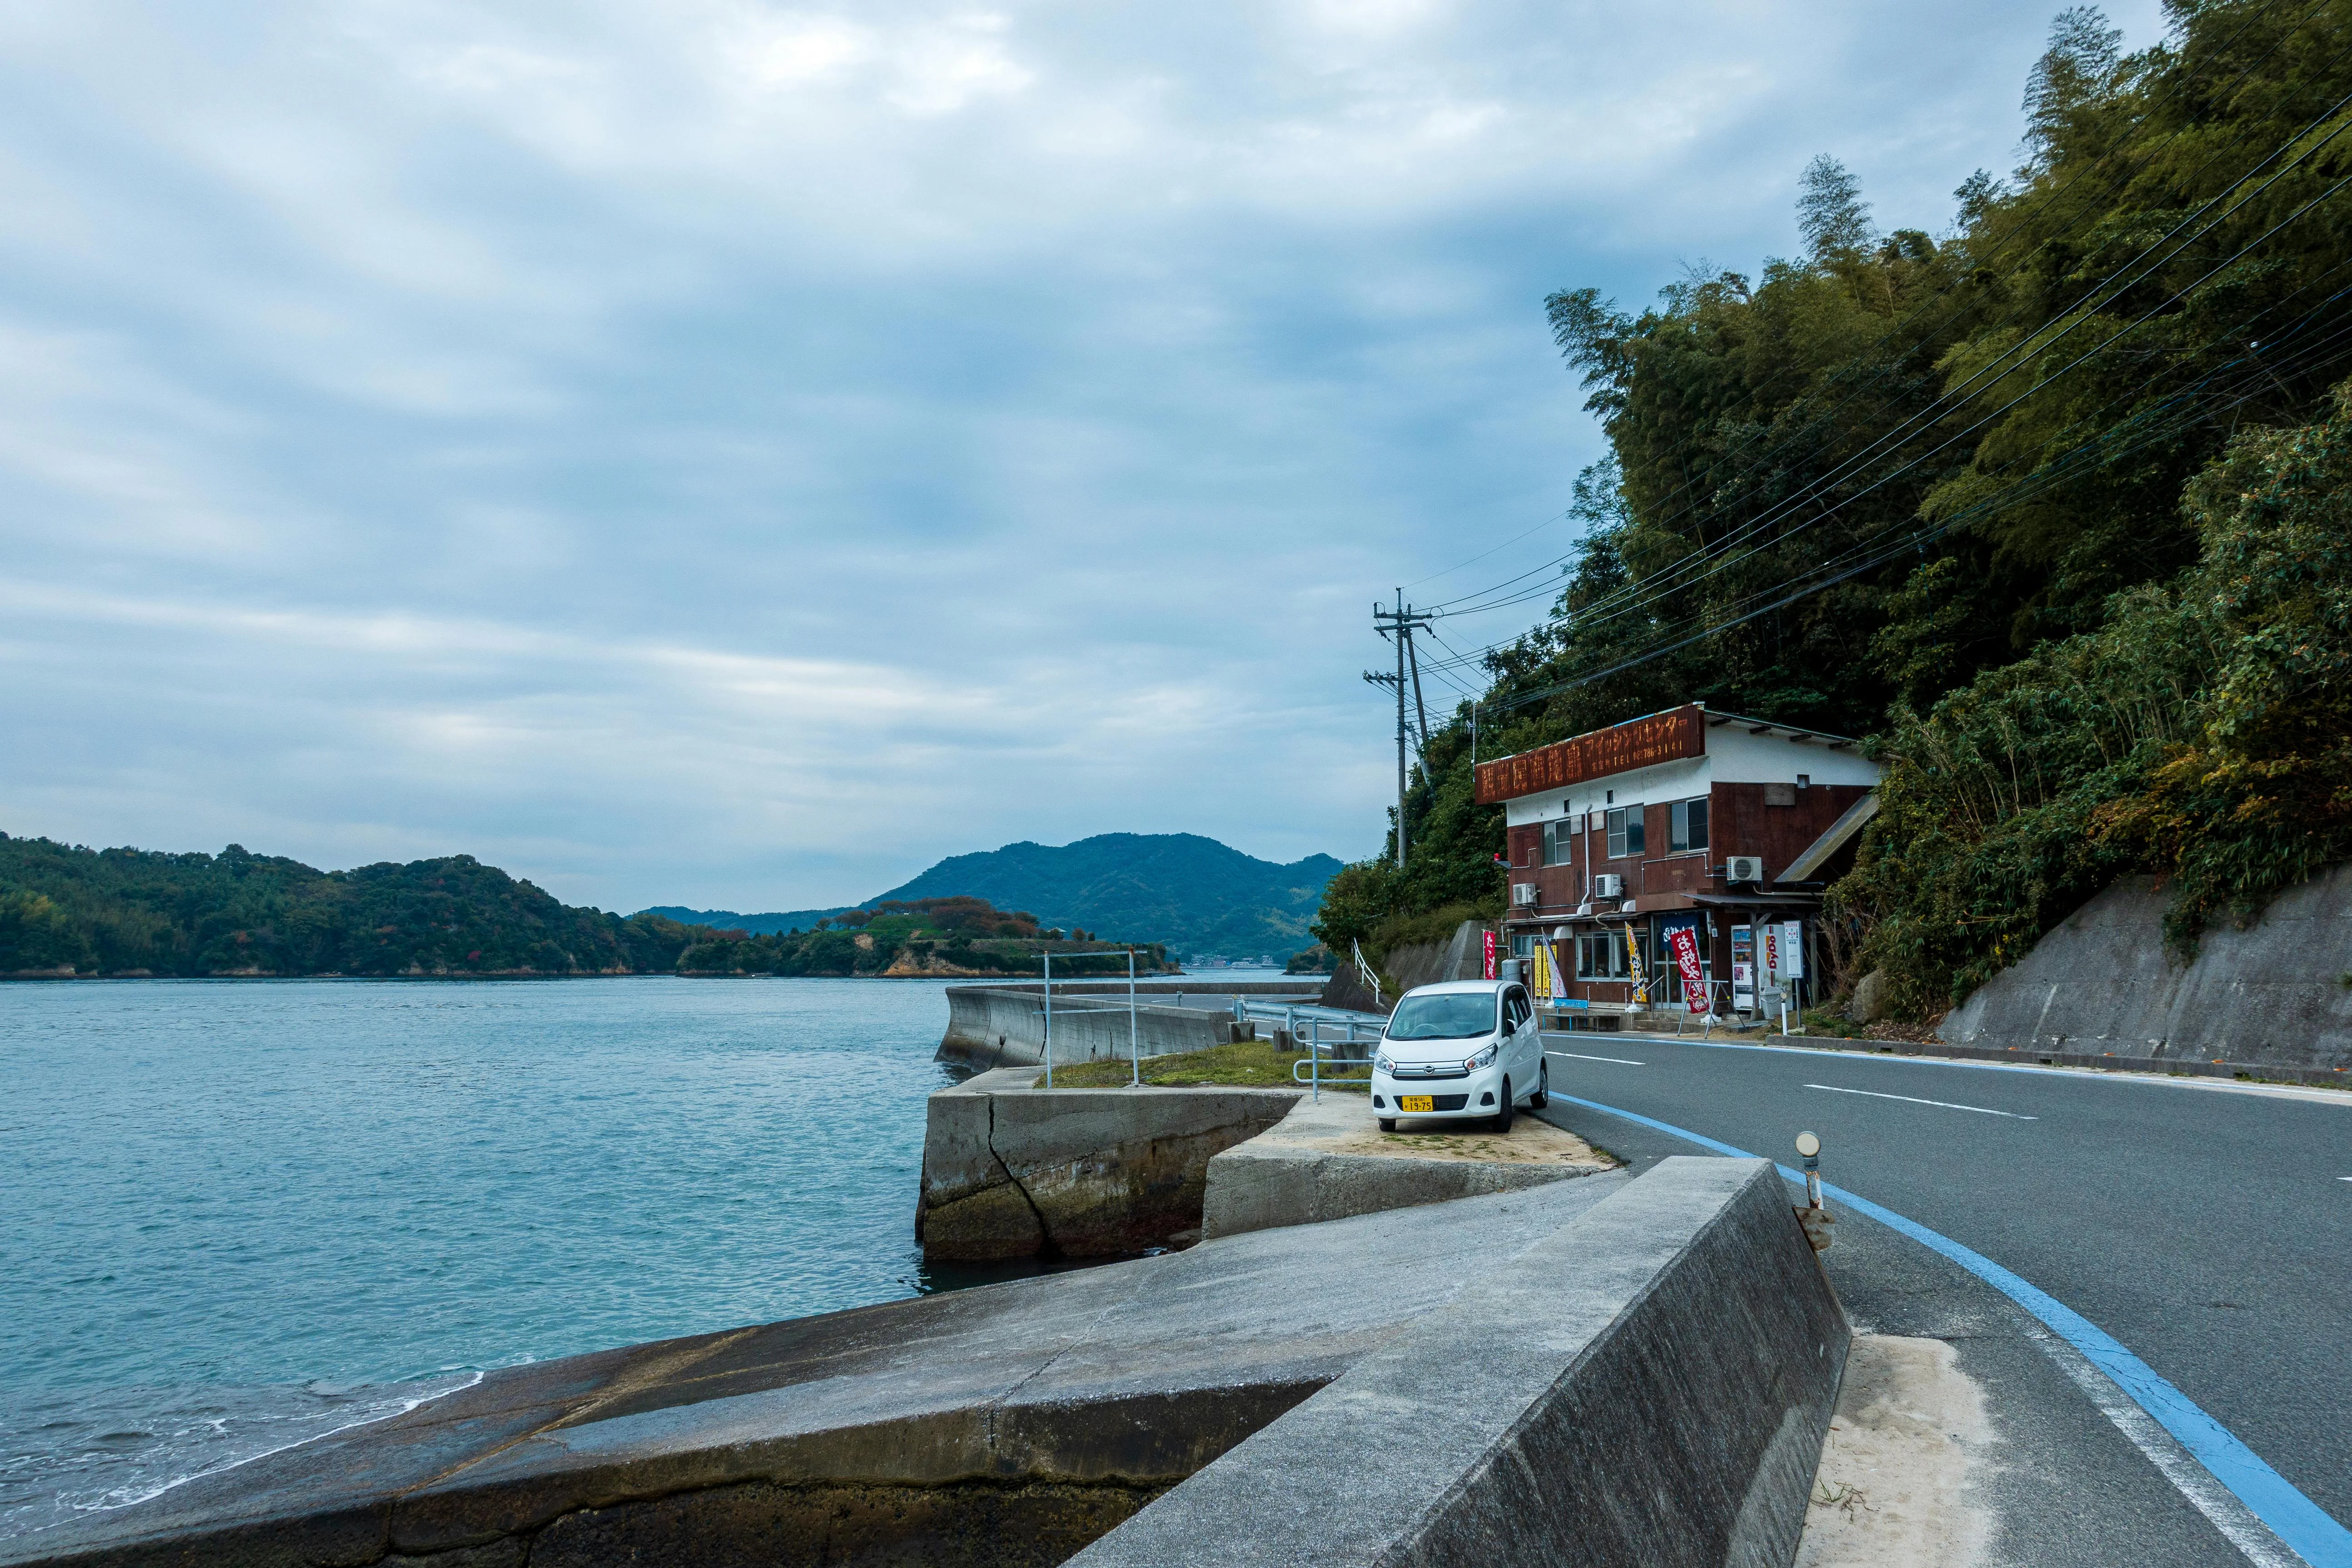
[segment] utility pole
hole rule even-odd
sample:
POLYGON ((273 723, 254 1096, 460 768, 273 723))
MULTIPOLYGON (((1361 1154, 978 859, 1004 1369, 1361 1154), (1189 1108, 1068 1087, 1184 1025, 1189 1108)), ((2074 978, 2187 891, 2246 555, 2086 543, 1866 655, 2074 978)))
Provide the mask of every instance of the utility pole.
POLYGON ((1366 671, 1362 678, 1369 683, 1393 688, 1397 701, 1398 795, 1396 831, 1396 865, 1401 870, 1405 864, 1407 852, 1406 802, 1408 784, 1408 746, 1412 737, 1405 702, 1409 663, 1415 711, 1420 717, 1422 743, 1425 745, 1427 729, 1419 680, 1417 653, 1412 645, 1412 631, 1435 618, 1404 605, 1399 589, 1393 610, 1373 605, 1375 631, 1395 642, 1396 669, 1393 674, 1366 671))

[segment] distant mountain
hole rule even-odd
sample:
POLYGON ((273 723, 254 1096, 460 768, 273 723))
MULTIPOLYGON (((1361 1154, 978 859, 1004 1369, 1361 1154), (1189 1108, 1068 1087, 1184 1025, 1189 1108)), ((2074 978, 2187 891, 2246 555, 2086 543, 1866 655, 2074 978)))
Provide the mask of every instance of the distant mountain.
MULTIPOLYGON (((1262 861, 1201 835, 1107 834, 1055 847, 1026 841, 942 860, 909 881, 854 907, 869 908, 883 901, 968 895, 984 899, 1000 910, 1033 912, 1048 927, 1080 927, 1112 940, 1165 942, 1172 954, 1274 955, 1277 963, 1313 943, 1307 928, 1318 911, 1323 889, 1343 863, 1324 854, 1285 865, 1262 861)), ((837 910, 748 915, 671 906, 645 911, 679 921, 761 933, 807 928, 837 910)))

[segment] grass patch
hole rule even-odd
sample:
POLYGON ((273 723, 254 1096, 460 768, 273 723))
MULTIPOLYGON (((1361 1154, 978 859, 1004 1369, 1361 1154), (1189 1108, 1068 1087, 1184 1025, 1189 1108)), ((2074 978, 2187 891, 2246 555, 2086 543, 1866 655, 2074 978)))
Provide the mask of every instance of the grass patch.
MULTIPOLYGON (((1304 1059, 1304 1052, 1277 1051, 1269 1041, 1250 1040, 1190 1052, 1144 1058, 1140 1067, 1144 1083, 1156 1086, 1301 1087, 1293 1080, 1291 1065, 1304 1059)), ((1130 1083, 1133 1074, 1129 1060, 1105 1058, 1055 1068, 1054 1079, 1055 1088, 1118 1087, 1130 1083)), ((1327 1079, 1324 1087, 1366 1089, 1366 1084, 1335 1084, 1327 1079)), ((1350 1064, 1340 1069, 1360 1074, 1366 1070, 1361 1065, 1350 1064)))

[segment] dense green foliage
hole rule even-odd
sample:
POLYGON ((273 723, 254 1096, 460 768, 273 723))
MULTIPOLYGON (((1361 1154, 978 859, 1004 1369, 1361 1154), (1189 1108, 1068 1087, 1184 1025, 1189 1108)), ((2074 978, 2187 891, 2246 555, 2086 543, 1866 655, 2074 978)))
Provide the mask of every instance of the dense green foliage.
MULTIPOLYGON (((1950 232, 1877 231, 1852 178, 1826 157, 1805 171, 1798 212, 1808 251, 1746 275, 1695 271, 1638 315, 1574 288, 1548 301, 1554 335, 1607 431, 1611 452, 1576 487, 1584 533, 1545 623, 1484 655, 1477 753, 1498 756, 1687 700, 1833 731, 1873 734, 1894 775, 1865 871, 1839 894, 1914 1010, 1938 1011, 2122 868, 2179 870, 2179 936, 2345 852, 2322 805, 2327 719, 2284 751, 2275 703, 2325 639, 2279 653, 2273 616, 2325 626, 2326 612, 2250 599, 2225 615, 2218 573, 2326 569, 2224 502, 2237 484, 2300 517, 2326 513, 2325 465, 2293 479, 2288 450, 2332 449, 2334 428, 2230 442, 2234 432, 2307 425, 2352 359, 2352 203, 2335 191, 2352 173, 2352 118, 2334 108, 2352 83, 2352 0, 2288 9, 2242 0, 2170 0, 2168 40, 2129 58, 2095 9, 2063 11, 2026 90, 2028 162, 2006 180, 1970 176, 1950 232), (2242 827, 2221 834, 2187 826, 2217 810, 2242 827), (1988 792, 2016 758, 2004 808, 1988 792), (2262 794, 2291 773, 2293 796, 2262 794)), ((1471 803, 1467 707, 1430 739, 1406 804, 1412 864, 1353 866, 1332 884, 1318 934, 1338 947, 1398 915, 1499 899, 1500 812, 1471 803)))
POLYGON ((2203 534, 2202 560, 2175 584, 2119 596, 2102 629, 2045 645, 2027 659, 1984 673, 1921 716, 1896 706, 1879 827, 1855 873, 1836 889, 1839 904, 1869 927, 1863 959, 1886 966, 1908 1011, 1937 1012, 2022 952, 2043 931, 2121 872, 2152 871, 2175 880, 2169 931, 2185 947, 2212 919, 2252 913, 2273 891, 2352 856, 2352 391, 2339 393, 2330 418, 2305 429, 2249 432, 2190 486, 2184 511, 2203 534))
MULTIPOLYGON (((1263 861, 1199 836, 1111 834, 1054 847, 1025 842, 941 860, 911 880, 859 906, 870 910, 889 902, 965 895, 984 899, 1000 909, 1036 909, 1049 924, 1113 931, 1128 938, 1149 939, 1181 954, 1286 956, 1310 944, 1307 929, 1339 861, 1319 854, 1288 865, 1263 861)), ((665 906, 648 912, 761 935, 805 931, 845 910, 817 910, 754 915, 665 906)))
POLYGON ((693 936, 688 928, 655 916, 622 917, 564 905, 540 889, 466 856, 326 873, 285 858, 256 856, 233 844, 217 856, 81 847, 0 835, 0 974, 31 972, 159 975, 555 975, 667 972, 693 936))
MULTIPOLYGON (((739 930, 718 932, 688 948, 677 962, 680 972, 696 974, 864 975, 914 974, 1040 975, 1043 953, 1074 960, 1060 974, 1078 978, 1125 972, 1125 947, 1102 944, 1085 930, 1043 930, 1033 914, 998 910, 982 899, 954 897, 883 901, 871 910, 847 910, 821 921, 809 931, 752 933, 739 930), (1085 962, 1089 953, 1119 953, 1118 961, 1085 962)), ((1139 945, 1139 973, 1158 973, 1169 967, 1161 944, 1139 945)))

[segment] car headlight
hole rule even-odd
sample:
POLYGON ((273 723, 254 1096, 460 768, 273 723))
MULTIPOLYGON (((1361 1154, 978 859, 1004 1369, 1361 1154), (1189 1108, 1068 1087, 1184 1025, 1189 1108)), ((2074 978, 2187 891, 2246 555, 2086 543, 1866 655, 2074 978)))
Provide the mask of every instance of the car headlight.
POLYGON ((1498 1045, 1492 1044, 1465 1060, 1465 1071, 1475 1072, 1490 1065, 1496 1059, 1498 1045))
POLYGON ((1374 1059, 1374 1065, 1377 1071, 1383 1073, 1390 1073, 1393 1071, 1394 1063, 1384 1054, 1378 1054, 1374 1059))

